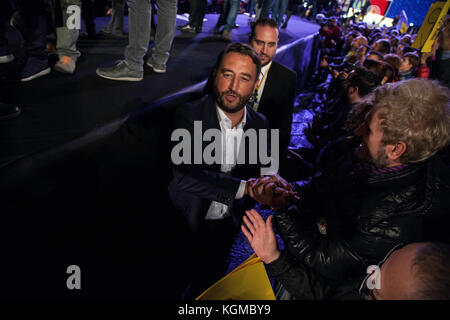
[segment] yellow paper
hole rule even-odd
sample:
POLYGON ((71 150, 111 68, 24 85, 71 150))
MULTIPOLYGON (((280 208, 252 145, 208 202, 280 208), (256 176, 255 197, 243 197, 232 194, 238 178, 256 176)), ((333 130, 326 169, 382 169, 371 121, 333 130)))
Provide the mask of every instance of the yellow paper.
POLYGON ((443 22, 446 14, 450 6, 450 0, 445 1, 447 2, 436 2, 430 5, 430 7, 426 16, 412 46, 414 48, 419 49, 423 52, 431 52, 432 46, 434 42, 438 35, 439 29, 443 22))
POLYGON ((199 296, 196 300, 275 300, 275 296, 268 277, 263 262, 255 255, 253 255, 231 272, 212 286, 199 296))

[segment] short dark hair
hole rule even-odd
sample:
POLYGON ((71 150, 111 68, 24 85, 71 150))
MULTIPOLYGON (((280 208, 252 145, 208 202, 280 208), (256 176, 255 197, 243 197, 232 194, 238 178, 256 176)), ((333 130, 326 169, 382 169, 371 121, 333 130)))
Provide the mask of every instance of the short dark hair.
POLYGON ((408 46, 404 46, 404 49, 403 47, 402 51, 403 57, 406 53, 413 52, 413 53, 417 52, 417 50, 408 46))
POLYGON ((226 47, 219 55, 216 62, 214 69, 214 71, 218 71, 217 70, 221 64, 223 59, 226 54, 233 52, 250 57, 255 65, 256 67, 256 76, 255 81, 257 80, 259 75, 261 71, 261 62, 257 52, 250 46, 248 44, 240 43, 232 43, 226 47))
POLYGON ((382 52, 383 54, 387 54, 391 52, 391 45, 389 41, 385 39, 381 39, 375 42, 377 43, 381 43, 381 46, 378 51, 382 52))
POLYGON ((275 20, 274 20, 270 18, 265 18, 258 20, 252 24, 251 28, 251 32, 249 37, 249 41, 250 41, 254 38, 255 34, 256 27, 259 26, 268 26, 273 28, 279 31, 279 28, 275 20))
POLYGON ((404 54, 403 58, 405 59, 408 58, 409 63, 414 67, 412 68, 417 68, 419 65, 420 60, 418 55, 414 52, 409 52, 405 54, 404 54))
POLYGON ((395 71, 395 76, 396 76, 401 65, 402 60, 401 59, 397 54, 392 53, 384 56, 384 61, 394 67, 395 71))
POLYGON ((415 274, 419 280, 419 284, 416 293, 418 299, 433 300, 450 300, 450 244, 437 242, 435 243, 427 242, 418 252, 413 261, 413 267, 415 270, 415 274))
POLYGON ((380 60, 384 60, 384 54, 378 51, 374 50, 370 50, 367 54, 367 56, 370 55, 376 55, 378 56, 380 60))
POLYGON ((364 67, 358 66, 350 73, 345 81, 347 87, 358 87, 358 91, 360 96, 362 97, 368 94, 376 88, 380 83, 377 75, 373 72, 364 67))
POLYGON ((378 61, 371 59, 366 59, 363 64, 364 68, 365 67, 377 75, 380 82, 382 81, 385 76, 387 78, 387 82, 391 82, 392 81, 395 74, 395 69, 389 64, 383 61, 378 61))

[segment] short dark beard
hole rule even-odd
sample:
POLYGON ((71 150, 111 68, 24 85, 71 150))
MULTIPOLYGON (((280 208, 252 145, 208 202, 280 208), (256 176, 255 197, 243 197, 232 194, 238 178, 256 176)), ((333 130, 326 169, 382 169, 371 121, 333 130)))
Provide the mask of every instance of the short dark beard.
POLYGON ((269 58, 268 62, 264 64, 261 64, 261 67, 263 67, 271 63, 273 61, 270 59, 271 58, 266 55, 267 58, 269 58))
POLYGON ((246 96, 244 97, 231 90, 229 90, 222 92, 218 92, 217 88, 214 88, 216 98, 216 102, 220 109, 227 113, 232 114, 236 113, 242 110, 246 105, 251 96, 252 95, 246 96), (227 107, 222 101, 224 100, 222 99, 225 94, 227 94, 231 93, 235 95, 239 98, 239 103, 236 107, 232 109, 227 107))

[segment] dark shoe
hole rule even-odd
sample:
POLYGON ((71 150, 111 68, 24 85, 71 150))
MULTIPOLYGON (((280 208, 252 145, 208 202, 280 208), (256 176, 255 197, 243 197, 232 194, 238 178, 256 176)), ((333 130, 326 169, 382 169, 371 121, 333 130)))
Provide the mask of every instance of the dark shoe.
POLYGON ((83 33, 79 35, 79 39, 82 40, 98 40, 101 35, 100 32, 97 34, 95 34, 83 33))
POLYGON ((98 34, 104 36, 109 36, 111 35, 111 31, 105 29, 101 29, 103 30, 100 30, 98 34))
POLYGON ((188 23, 187 24, 178 26, 176 28, 177 30, 181 30, 181 29, 186 27, 191 25, 188 23))
POLYGON ((20 75, 20 81, 22 82, 26 82, 45 75, 49 74, 51 70, 48 65, 48 60, 46 59, 42 60, 34 58, 29 58, 23 70, 20 75))
POLYGON ((166 71, 166 67, 165 65, 157 64, 153 61, 151 57, 147 60, 147 66, 148 66, 153 69, 154 72, 159 73, 165 73, 166 71))
POLYGON ((230 31, 229 31, 225 29, 224 29, 222 33, 222 39, 227 42, 231 42, 231 35, 230 31))
POLYGON ((119 32, 112 32, 110 35, 110 37, 120 39, 128 39, 128 35, 127 33, 119 32))
POLYGON ((21 113, 21 109, 17 106, 11 104, 7 104, 2 102, 0 102, 0 120, 8 120, 12 119, 16 117, 21 113))
POLYGON ((201 27, 196 27, 189 25, 191 24, 186 24, 186 25, 179 27, 177 27, 177 29, 183 32, 196 33, 202 32, 201 31, 201 27))
POLYGON ((112 80, 133 81, 139 81, 143 80, 143 71, 139 71, 131 70, 125 62, 124 59, 112 67, 102 68, 96 68, 96 74, 104 78, 112 80))

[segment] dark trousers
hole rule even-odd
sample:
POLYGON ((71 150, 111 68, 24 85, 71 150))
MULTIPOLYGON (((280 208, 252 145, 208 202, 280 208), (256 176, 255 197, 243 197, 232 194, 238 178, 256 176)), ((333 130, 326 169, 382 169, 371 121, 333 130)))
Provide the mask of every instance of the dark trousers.
POLYGON ((47 27, 46 22, 46 8, 44 0, 18 0, 18 9, 21 17, 22 25, 22 35, 24 39, 26 52, 29 58, 35 58, 41 60, 47 60, 47 54, 45 53, 46 43, 46 31, 47 27))
POLYGON ((6 32, 12 12, 11 1, 9 0, 3 0, 1 1, 0 2, 0 56, 3 56, 9 54, 8 42, 6 38, 6 32))
POLYGON ((220 14, 218 20, 216 24, 216 28, 218 28, 226 24, 226 22, 230 9, 231 6, 230 5, 229 0, 223 0, 223 3, 221 7, 220 8, 220 14))
POLYGON ((207 4, 207 0, 191 0, 190 3, 190 13, 189 22, 191 26, 196 27, 201 27, 203 22, 204 17, 206 12, 207 4))
POLYGON ((86 26, 86 31, 88 35, 95 35, 95 28, 94 17, 95 19, 94 12, 93 1, 91 0, 82 0, 81 4, 82 4, 81 10, 81 14, 86 26))

